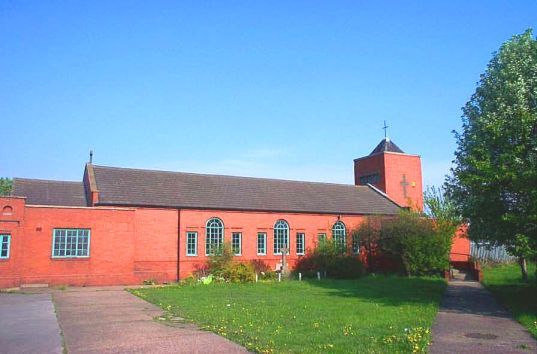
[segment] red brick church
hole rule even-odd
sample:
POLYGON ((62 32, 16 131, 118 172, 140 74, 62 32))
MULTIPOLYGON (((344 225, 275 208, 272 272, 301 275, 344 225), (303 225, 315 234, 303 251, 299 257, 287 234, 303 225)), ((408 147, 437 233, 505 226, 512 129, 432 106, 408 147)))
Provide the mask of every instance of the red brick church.
POLYGON ((396 215, 402 207, 423 208, 421 162, 419 156, 405 153, 389 139, 385 139, 367 156, 354 160, 355 185, 308 182, 109 167, 86 164, 82 182, 57 181, 14 178, 12 196, 0 198, 0 289, 28 284, 71 285, 137 284, 150 279, 160 282, 171 282, 187 277, 198 268, 203 267, 214 250, 225 242, 231 244, 238 261, 260 260, 276 269, 281 263, 281 249, 288 246, 290 266, 323 238, 330 238, 351 248, 350 252, 359 253, 359 247, 349 240, 348 231, 359 224, 366 215, 396 215))

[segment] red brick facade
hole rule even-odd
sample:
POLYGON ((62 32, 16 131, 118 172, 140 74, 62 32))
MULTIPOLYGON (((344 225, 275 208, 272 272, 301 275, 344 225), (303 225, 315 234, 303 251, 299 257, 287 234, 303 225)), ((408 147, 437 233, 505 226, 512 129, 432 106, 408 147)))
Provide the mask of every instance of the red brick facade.
MULTIPOLYGON (((281 256, 274 253, 274 225, 279 220, 285 220, 289 226, 288 238, 290 250, 288 260, 291 268, 301 255, 297 254, 296 243, 297 233, 305 234, 305 250, 315 248, 319 234, 326 234, 330 239, 333 225, 338 221, 344 222, 347 232, 359 224, 365 216, 361 214, 298 212, 242 211, 183 208, 166 208, 99 206, 100 192, 97 188, 93 169, 86 168, 81 193, 88 206, 62 206, 67 205, 79 205, 80 199, 66 199, 72 204, 52 205, 28 205, 24 197, 0 197, 0 235, 9 235, 9 256, 0 258, 0 288, 13 287, 26 284, 41 283, 52 285, 91 285, 138 284, 146 280, 161 282, 172 282, 187 277, 194 271, 205 266, 207 259, 205 254, 206 224, 209 219, 216 217, 223 222, 224 242, 231 242, 232 233, 242 233, 242 253, 235 258, 242 261, 260 260, 274 269, 281 263, 281 256), (68 258, 53 257, 54 229, 88 229, 90 242, 88 257, 68 258), (197 233, 197 255, 187 255, 187 235, 190 231, 197 233), (260 255, 257 251, 257 233, 266 233, 266 255, 260 255)), ((362 176, 378 175, 374 185, 402 206, 409 206, 419 210, 423 209, 421 165, 419 156, 395 152, 381 152, 355 160, 355 182, 360 185, 362 176)), ((457 237, 453 248, 456 253, 469 253, 468 239, 457 237)), ((53 183, 46 188, 54 188, 62 194, 66 191, 53 183)), ((386 202, 385 197, 373 192, 375 196, 386 202)), ((399 209, 393 203, 388 201, 394 210, 399 209)))
POLYGON ((423 210, 423 194, 421 163, 420 156, 393 152, 384 152, 360 158, 355 160, 354 168, 355 184, 362 184, 360 178, 366 176, 378 175, 378 182, 372 184, 387 194, 392 200, 396 201, 399 205, 417 210, 423 210))
POLYGON ((298 258, 296 247, 296 233, 305 233, 305 249, 316 247, 318 233, 324 233, 330 237, 332 226, 340 219, 349 230, 361 222, 362 217, 354 215, 336 215, 254 212, 133 208, 27 206, 23 198, 5 197, 0 199, 0 211, 8 205, 13 212, 9 215, 0 214, 0 233, 11 235, 9 258, 0 260, 0 288, 36 283, 55 285, 65 284, 82 286, 91 285, 138 284, 146 280, 154 280, 160 282, 170 282, 189 276, 192 272, 206 264, 205 245, 205 227, 207 220, 213 217, 221 219, 224 225, 224 242, 231 242, 231 234, 239 231, 242 235, 242 254, 236 258, 243 261, 258 259, 275 268, 281 261, 281 256, 273 254, 274 223, 283 218, 289 225, 290 254, 288 258, 291 268, 298 258), (90 229, 89 258, 52 258, 53 232, 55 228, 90 229), (186 232, 198 233, 197 256, 186 256, 186 232), (267 234, 266 255, 257 255, 257 235, 259 231, 267 234))

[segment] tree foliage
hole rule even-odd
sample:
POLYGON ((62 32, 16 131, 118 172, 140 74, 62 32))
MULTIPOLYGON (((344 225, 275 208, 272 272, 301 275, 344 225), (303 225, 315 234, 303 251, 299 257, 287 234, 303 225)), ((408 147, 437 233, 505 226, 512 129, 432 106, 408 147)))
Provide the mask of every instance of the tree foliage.
POLYGON ((8 178, 0 177, 0 196, 7 196, 11 194, 12 188, 12 180, 8 178))
POLYGON ((455 155, 455 166, 452 170, 452 175, 446 183, 450 195, 456 204, 459 211, 469 222, 469 236, 474 240, 506 245, 516 256, 535 257, 537 246, 537 41, 533 38, 532 31, 528 30, 521 35, 515 36, 501 46, 498 52, 494 54, 484 74, 482 74, 475 93, 463 108, 463 123, 462 132, 455 134, 458 146, 455 155))
POLYGON ((406 211, 399 214, 396 218, 385 220, 382 223, 379 242, 382 249, 400 257, 405 268, 405 272, 410 275, 421 275, 436 274, 449 268, 449 253, 451 249, 454 229, 444 227, 439 224, 433 219, 424 217, 417 213, 406 211))
POLYGON ((424 205, 425 213, 436 222, 436 228, 445 233, 451 234, 453 235, 463 222, 455 203, 444 188, 439 188, 432 186, 434 187, 428 187, 424 193, 424 205))

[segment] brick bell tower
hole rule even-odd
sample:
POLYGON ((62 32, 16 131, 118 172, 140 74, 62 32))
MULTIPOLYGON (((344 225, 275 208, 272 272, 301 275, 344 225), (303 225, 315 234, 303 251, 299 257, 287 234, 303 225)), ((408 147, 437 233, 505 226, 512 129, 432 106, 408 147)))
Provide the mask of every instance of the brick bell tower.
POLYGON ((407 154, 402 150, 393 142, 389 138, 385 137, 368 156, 358 158, 354 160, 354 167, 355 185, 361 185, 370 184, 383 191, 392 199, 400 205, 404 207, 409 207, 415 210, 423 210, 423 195, 422 182, 421 159, 419 155, 415 155, 407 154))

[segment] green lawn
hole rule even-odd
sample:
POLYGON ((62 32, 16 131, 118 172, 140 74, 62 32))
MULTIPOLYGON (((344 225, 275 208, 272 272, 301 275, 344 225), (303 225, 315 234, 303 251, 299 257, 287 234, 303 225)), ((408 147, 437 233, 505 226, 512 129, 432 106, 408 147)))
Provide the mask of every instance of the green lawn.
POLYGON ((427 352, 430 335, 430 328, 436 314, 440 299, 446 286, 444 280, 439 278, 414 278, 371 276, 359 280, 287 281, 283 282, 246 284, 220 284, 166 287, 132 290, 133 293, 159 306, 173 314, 195 322, 203 328, 218 333, 256 352, 272 353, 299 352, 346 353, 427 352))
POLYGON ((516 319, 522 324, 537 338, 537 284, 535 278, 535 265, 533 264, 528 266, 531 277, 528 283, 521 281, 521 273, 518 264, 508 264, 492 267, 484 267, 484 284, 498 299, 503 304, 511 311, 516 319))

